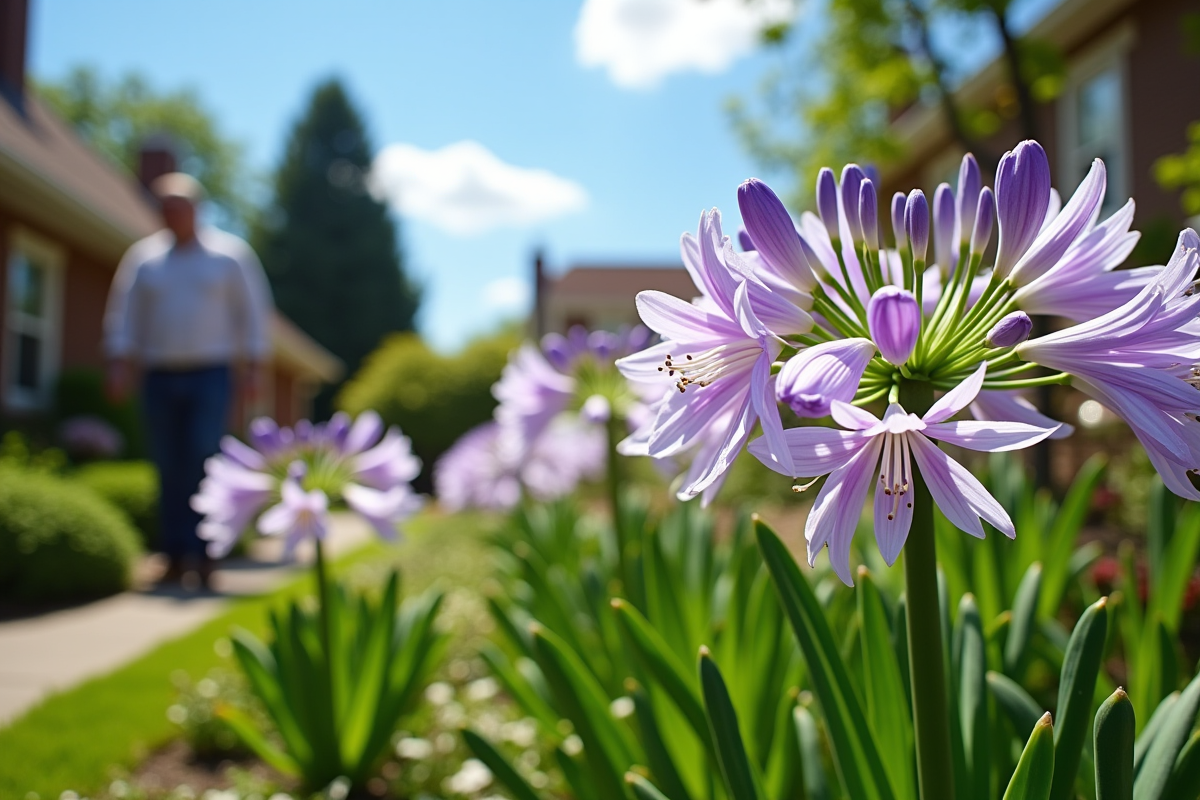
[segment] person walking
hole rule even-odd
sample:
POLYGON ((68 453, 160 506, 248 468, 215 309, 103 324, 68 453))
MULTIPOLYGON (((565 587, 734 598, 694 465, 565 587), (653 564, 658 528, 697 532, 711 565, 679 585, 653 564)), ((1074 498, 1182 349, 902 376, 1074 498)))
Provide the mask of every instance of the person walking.
POLYGON ((160 542, 169 562, 165 580, 179 580, 194 569, 207 587, 213 566, 196 531, 202 517, 189 504, 204 474, 204 461, 217 452, 228 422, 236 382, 247 407, 256 402, 270 346, 268 328, 272 302, 269 286, 258 258, 243 239, 197 222, 197 209, 204 192, 197 180, 183 173, 169 173, 152 182, 151 190, 160 203, 164 228, 131 246, 121 261, 110 289, 104 323, 104 345, 109 360, 105 386, 110 400, 119 402, 131 396, 140 373, 142 406, 152 457, 160 476, 160 542))

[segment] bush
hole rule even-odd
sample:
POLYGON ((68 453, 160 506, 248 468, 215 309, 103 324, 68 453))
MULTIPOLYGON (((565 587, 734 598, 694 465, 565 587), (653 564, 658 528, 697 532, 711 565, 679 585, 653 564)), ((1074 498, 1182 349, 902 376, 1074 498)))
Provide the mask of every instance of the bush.
POLYGON ((47 475, 6 469, 0 477, 0 596, 21 600, 74 600, 114 593, 129 587, 134 562, 140 550, 137 534, 116 508, 80 484, 47 475))
POLYGON ((77 368, 62 371, 55 387, 54 417, 59 424, 77 417, 94 417, 108 423, 119 433, 123 441, 125 457, 144 457, 145 446, 139 410, 136 400, 132 398, 118 405, 111 404, 104 395, 104 374, 97 369, 77 368))
POLYGON ((414 452, 423 460, 424 470, 415 483, 419 491, 430 491, 432 464, 466 431, 490 418, 496 404, 490 388, 499 378, 510 351, 519 345, 520 339, 514 331, 471 342, 457 355, 445 356, 435 352, 419 337, 413 334, 397 334, 387 338, 343 389, 337 399, 337 407, 354 415, 368 409, 376 410, 387 423, 397 425, 411 438, 414 452))
POLYGON ((148 549, 154 549, 158 538, 158 525, 159 481, 157 471, 151 463, 143 461, 102 461, 84 465, 73 473, 73 478, 84 485, 122 511, 140 534, 143 545, 148 549))

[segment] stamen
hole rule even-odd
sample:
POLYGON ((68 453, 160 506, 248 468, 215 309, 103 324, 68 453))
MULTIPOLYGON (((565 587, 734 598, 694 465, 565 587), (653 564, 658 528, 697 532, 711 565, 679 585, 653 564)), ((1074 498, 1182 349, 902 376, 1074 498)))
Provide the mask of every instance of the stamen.
POLYGON ((699 354, 685 354, 686 364, 675 364, 673 356, 668 355, 659 371, 667 371, 670 377, 675 377, 676 372, 681 373, 676 385, 682 393, 690 386, 707 386, 721 376, 746 367, 748 362, 755 360, 761 353, 761 349, 755 343, 742 343, 721 345, 699 354))
POLYGON ((805 484, 794 483, 792 487, 792 492, 799 494, 809 489, 820 480, 822 476, 818 476, 805 484))

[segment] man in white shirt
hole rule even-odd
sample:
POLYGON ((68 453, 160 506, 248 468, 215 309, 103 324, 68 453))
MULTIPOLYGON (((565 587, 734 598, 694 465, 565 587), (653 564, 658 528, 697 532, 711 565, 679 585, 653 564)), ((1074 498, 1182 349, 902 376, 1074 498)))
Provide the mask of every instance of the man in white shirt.
POLYGON ((194 567, 205 585, 213 567, 196 532, 201 517, 189 505, 204 473, 204 460, 217 452, 228 421, 234 382, 234 368, 240 366, 242 390, 250 401, 258 390, 262 366, 270 351, 268 323, 271 306, 270 290, 259 261, 247 243, 229 233, 197 225, 196 207, 204 192, 197 181, 183 173, 172 173, 156 179, 151 188, 160 201, 165 229, 135 243, 122 259, 111 287, 105 317, 105 347, 109 360, 107 387, 110 398, 118 401, 130 395, 136 370, 142 372, 142 403, 152 454, 160 475, 160 545, 171 561, 166 578, 175 580, 194 567))

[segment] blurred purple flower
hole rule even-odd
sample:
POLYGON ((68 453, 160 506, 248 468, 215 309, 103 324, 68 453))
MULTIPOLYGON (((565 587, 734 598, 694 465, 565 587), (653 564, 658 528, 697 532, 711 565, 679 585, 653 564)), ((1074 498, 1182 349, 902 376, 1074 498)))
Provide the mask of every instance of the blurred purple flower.
POLYGON ((295 479, 287 479, 282 482, 279 502, 265 511, 258 520, 257 529, 266 536, 285 536, 285 553, 290 555, 300 541, 306 539, 323 540, 327 535, 329 524, 329 501, 325 493, 319 489, 304 491, 295 479))
POLYGON ((114 458, 120 454, 124 446, 124 438, 115 427, 102 418, 92 415, 82 415, 69 418, 62 423, 59 430, 59 438, 67 452, 75 458, 114 458))

